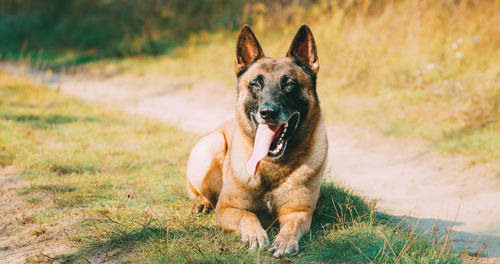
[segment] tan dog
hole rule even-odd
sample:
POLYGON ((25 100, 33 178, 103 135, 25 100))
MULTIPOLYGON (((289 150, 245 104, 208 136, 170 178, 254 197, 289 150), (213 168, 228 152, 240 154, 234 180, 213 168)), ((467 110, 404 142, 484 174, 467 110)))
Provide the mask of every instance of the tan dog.
POLYGON ((265 57, 256 37, 248 26, 242 27, 237 44, 236 60, 237 92, 236 119, 223 124, 215 131, 201 139, 193 149, 189 158, 187 170, 187 187, 190 198, 200 197, 202 201, 196 208, 202 212, 214 207, 217 222, 223 229, 238 232, 244 242, 249 244, 251 249, 265 246, 268 242, 268 236, 261 223, 271 223, 278 219, 281 230, 268 250, 276 257, 298 252, 298 242, 301 236, 309 230, 312 216, 318 198, 322 173, 324 169, 327 153, 327 140, 316 90, 316 78, 319 68, 315 42, 312 33, 307 25, 303 25, 298 31, 285 58, 275 59, 265 57))

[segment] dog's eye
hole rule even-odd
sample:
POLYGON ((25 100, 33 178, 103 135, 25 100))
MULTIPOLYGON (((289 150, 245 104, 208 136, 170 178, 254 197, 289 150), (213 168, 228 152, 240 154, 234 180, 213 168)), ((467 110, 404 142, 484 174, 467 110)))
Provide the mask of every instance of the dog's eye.
POLYGON ((294 89, 297 85, 297 83, 293 80, 289 80, 284 84, 284 88, 287 90, 290 90, 294 89))
POLYGON ((249 88, 253 90, 257 90, 260 89, 260 83, 256 81, 251 81, 248 86, 249 88))

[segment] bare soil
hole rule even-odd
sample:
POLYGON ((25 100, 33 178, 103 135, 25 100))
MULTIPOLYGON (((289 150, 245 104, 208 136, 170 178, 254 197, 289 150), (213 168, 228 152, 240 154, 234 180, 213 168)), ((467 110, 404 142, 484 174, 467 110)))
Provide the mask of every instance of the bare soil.
MULTIPOLYGON (((339 183, 350 188, 368 200, 375 201, 379 211, 392 216, 393 220, 415 227, 419 232, 430 235, 437 226, 439 236, 450 238, 455 249, 462 249, 469 254, 490 257, 488 258, 471 258, 471 263, 500 263, 500 183, 500 178, 496 176, 500 168, 500 164, 493 162, 478 162, 474 158, 460 155, 446 155, 439 153, 428 143, 407 139, 403 140, 385 137, 369 129, 343 123, 327 125, 330 150, 329 155, 329 167, 325 178, 339 183)), ((86 100, 115 105, 128 112, 162 120, 192 133, 203 134, 209 132, 222 122, 234 116, 235 91, 229 90, 216 83, 185 78, 177 78, 158 76, 133 76, 91 77, 87 74, 47 74, 28 68, 22 68, 17 65, 1 64, 0 69, 9 73, 30 77, 34 82, 46 84, 53 88, 86 100)), ((0 203, 0 210, 5 212, 4 203, 0 203)), ((0 239, 0 249, 5 244, 0 239)))
POLYGON ((75 217, 70 215, 66 216, 63 221, 53 222, 41 220, 41 215, 48 212, 48 208, 52 208, 52 201, 46 193, 40 192, 27 195, 22 194, 26 187, 30 187, 30 182, 22 179, 22 174, 12 166, 0 168, 0 263, 24 263, 28 262, 43 263, 58 263, 61 255, 70 253, 75 250, 67 240, 68 235, 71 231, 65 229, 74 221, 75 217))

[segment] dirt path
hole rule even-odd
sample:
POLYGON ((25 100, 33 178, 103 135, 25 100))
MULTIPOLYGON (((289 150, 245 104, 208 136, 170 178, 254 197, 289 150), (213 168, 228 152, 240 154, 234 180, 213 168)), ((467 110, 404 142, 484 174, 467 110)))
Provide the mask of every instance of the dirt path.
MULTIPOLYGON (((393 216, 395 220, 404 219, 416 225, 421 232, 430 232, 436 224, 440 234, 444 234, 453 227, 452 237, 456 249, 466 248, 472 252, 482 252, 487 244, 485 255, 492 257, 500 257, 500 178, 494 176, 500 169, 499 164, 488 163, 477 164, 470 158, 456 155, 452 156, 442 156, 421 142, 403 142, 381 136, 369 130, 344 124, 332 124, 327 127, 330 144, 328 178, 347 186, 368 199, 377 201, 378 209, 393 216)), ((235 93, 216 83, 179 78, 148 76, 137 77, 127 76, 108 78, 90 78, 84 75, 48 75, 31 70, 22 69, 17 66, 2 64, 0 70, 32 78, 36 83, 44 83, 54 88, 87 100, 116 105, 128 112, 158 119, 173 124, 184 130, 200 134, 205 133, 215 128, 220 122, 233 118, 235 93)), ((500 258, 488 259, 489 263, 500 263, 500 258)))

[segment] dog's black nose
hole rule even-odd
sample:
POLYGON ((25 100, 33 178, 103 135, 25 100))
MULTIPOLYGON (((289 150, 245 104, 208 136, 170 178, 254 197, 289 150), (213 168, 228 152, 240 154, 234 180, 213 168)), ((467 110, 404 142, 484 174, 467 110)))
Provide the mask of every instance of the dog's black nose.
POLYGON ((266 104, 262 106, 261 106, 259 110, 260 116, 266 121, 272 121, 276 119, 279 115, 280 114, 280 110, 279 106, 275 105, 272 105, 266 104))

